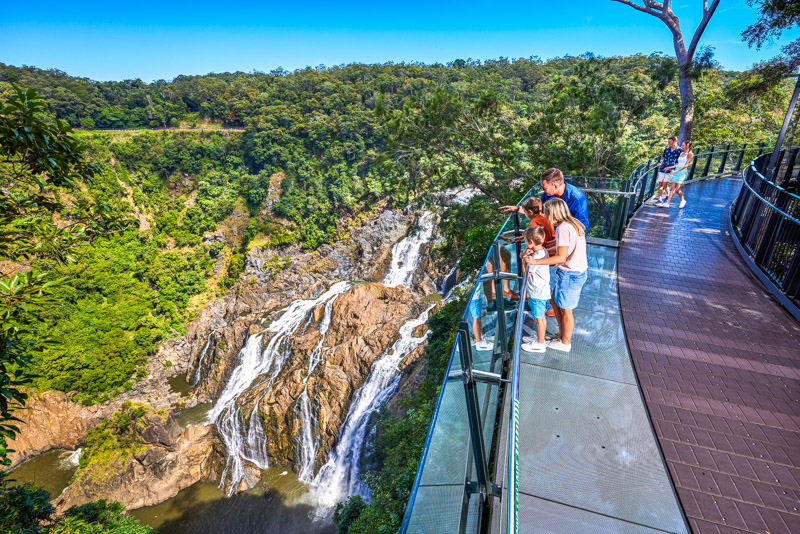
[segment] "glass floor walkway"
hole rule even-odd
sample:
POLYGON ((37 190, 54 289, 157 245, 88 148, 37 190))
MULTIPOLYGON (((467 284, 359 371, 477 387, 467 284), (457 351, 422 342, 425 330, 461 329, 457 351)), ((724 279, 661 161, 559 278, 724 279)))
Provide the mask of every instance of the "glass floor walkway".
MULTIPOLYGON (((624 335, 619 308, 616 274, 617 248, 589 246, 590 273, 575 313, 576 325, 571 353, 549 350, 542 354, 519 352, 518 532, 567 533, 607 533, 689 532, 661 454, 638 387, 624 335)), ((430 443, 402 532, 427 533, 479 532, 476 519, 479 498, 465 489, 474 478, 463 388, 459 380, 448 380, 442 393, 440 410, 431 430, 430 443)), ((491 497, 491 533, 510 532, 506 529, 508 504, 506 476, 510 396, 506 387, 501 418, 481 415, 487 452, 494 422, 500 425, 494 482, 502 488, 502 497, 491 497)), ((495 412, 500 399, 498 386, 479 383, 477 387, 483 415, 495 412)), ((474 369, 498 371, 499 364, 475 351, 474 369)), ((527 318, 523 334, 532 335, 533 322, 527 318)), ((554 318, 548 318, 548 333, 558 329, 554 318)))
MULTIPOLYGON (((594 532, 688 532, 687 528, 645 409, 628 351, 619 310, 616 274, 617 248, 589 246, 589 276, 575 314, 576 325, 571 353, 549 350, 543 354, 520 352, 519 401, 519 532, 563 533, 594 532)), ((555 318, 548 318, 548 331, 557 332, 555 318)), ((525 335, 533 334, 531 322, 524 327, 525 335)))

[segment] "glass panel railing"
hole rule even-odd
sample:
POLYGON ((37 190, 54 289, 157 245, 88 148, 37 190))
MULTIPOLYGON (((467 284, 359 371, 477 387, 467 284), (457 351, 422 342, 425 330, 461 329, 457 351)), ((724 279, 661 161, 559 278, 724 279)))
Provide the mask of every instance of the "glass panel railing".
MULTIPOLYGON (((518 249, 524 250, 513 240, 529 221, 515 213, 502 227, 478 275, 457 333, 446 376, 440 392, 403 523, 400 532, 478 532, 489 508, 489 499, 499 495, 499 487, 490 482, 495 476, 489 469, 494 466, 493 456, 497 451, 497 432, 501 427, 498 421, 501 411, 503 362, 507 359, 510 329, 516 316, 519 302, 520 284, 518 249)), ((534 187, 522 200, 537 192, 534 187)))

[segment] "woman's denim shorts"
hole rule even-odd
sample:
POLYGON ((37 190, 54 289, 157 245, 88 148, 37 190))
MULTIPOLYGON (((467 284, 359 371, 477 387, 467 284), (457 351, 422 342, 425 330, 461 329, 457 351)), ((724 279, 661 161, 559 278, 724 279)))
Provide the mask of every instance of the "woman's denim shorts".
POLYGON ((561 269, 556 269, 556 284, 554 294, 554 299, 557 306, 563 309, 575 309, 578 305, 582 288, 587 279, 588 270, 581 273, 573 271, 565 271, 561 269))

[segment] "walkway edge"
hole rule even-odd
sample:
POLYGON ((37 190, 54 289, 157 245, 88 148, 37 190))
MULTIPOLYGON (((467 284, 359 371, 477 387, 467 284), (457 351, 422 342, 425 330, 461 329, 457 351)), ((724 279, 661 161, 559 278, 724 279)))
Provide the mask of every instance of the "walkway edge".
POLYGON ((761 283, 776 299, 782 306, 788 312, 800 323, 800 310, 786 295, 781 292, 755 263, 741 244, 734 230, 732 220, 732 212, 736 202, 735 200, 730 206, 727 221, 730 236, 738 252, 753 274, 758 278, 761 283))

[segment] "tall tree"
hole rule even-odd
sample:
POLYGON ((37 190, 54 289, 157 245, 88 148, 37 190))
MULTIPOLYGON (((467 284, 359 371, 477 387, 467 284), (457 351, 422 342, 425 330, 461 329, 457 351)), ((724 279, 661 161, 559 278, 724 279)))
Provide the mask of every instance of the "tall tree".
POLYGON ((642 5, 630 0, 612 0, 629 6, 637 10, 651 15, 661 20, 668 28, 672 34, 674 46, 679 66, 679 86, 681 98, 681 115, 679 139, 683 141, 691 140, 692 127, 694 118, 694 94, 692 80, 694 58, 702 35, 719 4, 719 0, 702 1, 703 17, 695 30, 688 48, 686 47, 679 19, 672 10, 671 0, 660 2, 652 0, 642 0, 642 5))

